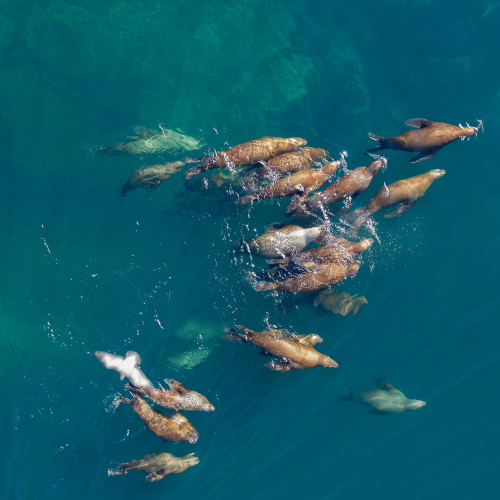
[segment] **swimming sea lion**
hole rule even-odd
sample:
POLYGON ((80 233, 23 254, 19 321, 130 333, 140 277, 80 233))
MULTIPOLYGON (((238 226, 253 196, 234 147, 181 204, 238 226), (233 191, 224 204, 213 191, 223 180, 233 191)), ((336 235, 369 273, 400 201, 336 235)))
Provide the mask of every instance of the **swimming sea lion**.
POLYGON ((172 379, 164 379, 170 389, 154 389, 154 391, 147 391, 133 387, 128 384, 126 386, 127 389, 135 393, 140 393, 146 396, 159 405, 163 407, 173 409, 179 411, 187 410, 188 411, 197 410, 209 412, 215 409, 204 396, 194 391, 187 390, 182 384, 172 379))
POLYGON ((296 194, 301 196, 295 196, 288 208, 287 213, 295 207, 313 191, 322 186, 334 173, 340 165, 339 160, 325 164, 322 168, 313 168, 301 170, 277 181, 261 189, 253 194, 245 196, 236 201, 236 204, 245 204, 257 200, 291 196, 296 194))
POLYGON ((166 440, 173 441, 185 441, 191 443, 195 443, 198 439, 198 433, 194 427, 184 416, 177 412, 168 417, 160 413, 155 410, 139 396, 135 394, 132 400, 122 397, 120 398, 120 402, 129 405, 139 416, 145 423, 149 430, 158 436, 166 440))
POLYGON ((149 391, 154 391, 155 389, 151 382, 140 369, 141 359, 137 353, 132 351, 127 351, 125 359, 121 356, 115 355, 101 351, 94 351, 95 355, 107 369, 114 369, 120 373, 120 381, 127 377, 135 387, 149 391))
POLYGON ((320 304, 325 308, 337 314, 341 314, 342 316, 346 316, 352 312, 353 316, 357 314, 364 305, 368 303, 365 295, 357 297, 358 293, 352 296, 345 292, 339 293, 324 293, 320 292, 319 296, 315 300, 315 306, 320 304))
POLYGON ((301 138, 291 138, 265 137, 234 146, 225 151, 217 152, 210 156, 197 159, 185 158, 186 163, 202 162, 206 162, 202 165, 191 168, 186 172, 186 180, 207 170, 230 165, 234 166, 251 165, 266 161, 278 155, 292 151, 301 146, 304 146, 308 142, 301 138))
POLYGON ((341 238, 337 238, 330 234, 323 233, 320 237, 316 239, 316 243, 328 243, 327 245, 321 246, 307 250, 304 250, 293 256, 285 257, 281 259, 268 259, 267 264, 279 264, 287 266, 291 261, 299 266, 306 262, 310 262, 318 264, 333 262, 345 264, 352 262, 356 256, 368 249, 373 243, 373 238, 368 238, 356 243, 341 238))
POLYGON ((187 468, 191 467, 199 463, 199 459, 192 453, 182 457, 176 457, 172 454, 163 452, 158 454, 149 454, 140 460, 135 460, 121 464, 116 468, 112 469, 108 469, 108 475, 110 476, 128 473, 128 470, 135 469, 150 473, 143 479, 152 482, 159 481, 169 474, 176 474, 184 472, 187 468))
POLYGON ((417 130, 411 130, 402 134, 388 138, 381 137, 371 133, 368 134, 370 138, 381 143, 380 146, 367 150, 365 154, 377 152, 384 149, 401 150, 412 152, 420 152, 420 154, 410 159, 410 163, 416 163, 430 158, 434 156, 445 146, 460 138, 469 137, 477 133, 479 127, 472 127, 467 124, 467 127, 457 126, 440 122, 434 122, 424 119, 418 118, 405 121, 405 125, 417 128, 417 130))
POLYGON ((185 134, 181 130, 176 131, 168 129, 163 129, 160 131, 151 130, 144 127, 135 127, 134 129, 138 135, 128 137, 131 141, 127 143, 118 143, 111 147, 100 147, 96 150, 99 153, 114 155, 160 154, 167 152, 174 154, 200 149, 206 145, 202 140, 195 139, 185 134))
POLYGON ((121 191, 121 197, 125 196, 127 192, 133 190, 142 185, 151 190, 153 190, 159 187, 163 181, 169 179, 173 173, 177 173, 185 163, 179 161, 169 163, 154 165, 136 170, 129 178, 126 184, 123 185, 121 191))
POLYGON ((241 342, 249 342, 263 349, 265 353, 281 359, 281 362, 271 362, 264 365, 268 368, 275 371, 285 372, 294 369, 305 369, 320 366, 337 368, 338 364, 329 357, 318 352, 311 346, 319 342, 320 336, 315 336, 308 341, 303 341, 311 336, 306 336, 299 340, 295 334, 290 334, 284 330, 274 330, 259 332, 255 332, 241 325, 237 325, 226 330, 227 334, 225 338, 229 340, 233 340, 241 342), (244 333, 239 333, 240 329, 244 333))
POLYGON ((266 231, 264 234, 247 242, 241 241, 237 243, 236 249, 245 249, 250 252, 265 258, 277 258, 295 254, 304 248, 322 234, 326 226, 320 226, 309 228, 305 228, 295 225, 289 225, 281 223, 274 223, 265 227, 266 231))
POLYGON ((360 261, 355 261, 348 265, 337 263, 318 264, 310 263, 301 263, 302 267, 308 268, 308 272, 285 280, 281 282, 272 282, 258 281, 252 284, 255 291, 264 291, 273 290, 277 292, 308 293, 326 288, 343 280, 349 276, 353 276, 359 271, 360 261))
POLYGON ((400 413, 409 410, 415 410, 427 405, 424 401, 406 398, 402 392, 396 389, 390 384, 380 379, 375 379, 375 383, 378 385, 379 389, 361 392, 356 394, 352 392, 348 386, 344 389, 348 396, 340 399, 361 403, 372 408, 371 413, 383 415, 394 413, 400 413))
POLYGON ((352 226, 354 231, 358 231, 371 215, 386 207, 401 203, 396 209, 385 215, 385 217, 391 218, 399 215, 409 208, 424 195, 426 191, 435 180, 446 174, 445 170, 436 169, 423 174, 393 183, 388 186, 384 185, 367 204, 364 208, 358 209, 348 214, 347 218, 357 217, 352 226))
POLYGON ((286 212, 286 216, 293 216, 301 214, 307 211, 312 212, 322 206, 336 202, 348 197, 353 199, 365 190, 369 185, 372 179, 379 169, 387 163, 384 157, 365 167, 360 167, 348 172, 348 173, 321 192, 315 194, 310 198, 301 203, 292 210, 286 212))
POLYGON ((296 172, 312 166, 314 162, 318 161, 320 158, 329 156, 329 151, 319 148, 305 147, 299 150, 289 153, 282 154, 270 159, 257 169, 256 175, 259 180, 265 179, 265 178, 278 176, 296 172))

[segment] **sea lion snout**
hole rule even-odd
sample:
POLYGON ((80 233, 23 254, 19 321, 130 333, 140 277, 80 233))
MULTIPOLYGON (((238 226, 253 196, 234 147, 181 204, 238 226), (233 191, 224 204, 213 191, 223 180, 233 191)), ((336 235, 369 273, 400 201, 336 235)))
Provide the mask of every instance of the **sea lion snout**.
POLYGON ((435 170, 431 170, 430 172, 435 179, 437 179, 445 175, 446 171, 441 169, 433 169, 435 170))
POLYGON ((414 410, 421 408, 427 405, 425 401, 417 400, 412 400, 410 404, 408 404, 408 408, 414 410))
POLYGON ((330 357, 329 360, 327 364, 324 366, 334 368, 338 368, 338 363, 332 359, 330 357))
POLYGON ((307 142, 305 139, 297 137, 294 137, 290 139, 290 143, 291 142, 297 145, 297 147, 304 146, 308 143, 307 142))

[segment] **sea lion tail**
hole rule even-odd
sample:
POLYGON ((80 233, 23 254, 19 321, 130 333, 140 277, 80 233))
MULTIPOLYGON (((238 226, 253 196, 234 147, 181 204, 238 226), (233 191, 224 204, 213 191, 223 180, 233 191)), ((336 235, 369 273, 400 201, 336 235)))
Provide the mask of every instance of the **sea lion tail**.
POLYGON ((273 282, 259 281, 256 282, 252 284, 252 286, 255 291, 265 291, 274 290, 277 288, 278 284, 273 282))

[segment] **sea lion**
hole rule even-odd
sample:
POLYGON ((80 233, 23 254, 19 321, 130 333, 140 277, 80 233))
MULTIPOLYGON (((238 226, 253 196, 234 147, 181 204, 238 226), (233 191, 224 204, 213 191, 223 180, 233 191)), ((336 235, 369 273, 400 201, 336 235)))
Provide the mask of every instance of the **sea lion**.
POLYGON ((337 368, 338 364, 329 357, 318 352, 313 346, 319 342, 320 337, 316 335, 314 337, 306 336, 301 336, 302 340, 298 339, 296 335, 288 333, 286 330, 274 330, 259 332, 253 331, 241 325, 237 325, 226 330, 226 339, 242 342, 249 342, 264 350, 264 354, 273 356, 281 359, 281 362, 272 361, 264 365, 268 368, 275 371, 285 372, 294 369, 302 369, 311 368, 319 366, 337 368), (238 332, 242 329, 243 333, 238 332))
POLYGON ((320 236, 325 231, 325 226, 318 226, 310 228, 305 228, 295 225, 289 225, 281 223, 274 223, 266 226, 264 234, 247 242, 240 240, 236 245, 235 250, 241 251, 242 249, 265 258, 277 258, 295 254, 304 248, 310 243, 320 236))
POLYGON ((95 355, 107 369, 114 369, 120 373, 120 381, 127 377, 135 387, 148 391, 154 391, 155 389, 151 382, 140 369, 141 359, 138 353, 132 351, 128 351, 125 358, 121 356, 115 355, 101 351, 94 351, 95 355))
POLYGON ((157 189, 161 184, 164 181, 170 178, 171 174, 179 172, 184 164, 184 163, 180 161, 163 164, 159 164, 150 166, 136 170, 129 178, 127 182, 121 187, 121 197, 125 196, 127 192, 133 190, 142 185, 151 190, 157 189))
POLYGON ((310 263, 302 263, 301 265, 309 270, 308 271, 295 277, 289 278, 281 282, 272 282, 258 281, 252 284, 255 291, 263 291, 274 290, 275 292, 308 293, 326 288, 343 280, 349 276, 353 276, 359 271, 360 261, 355 261, 348 265, 337 263, 318 264, 310 263))
POLYGON ((405 125, 416 128, 418 130, 411 130, 399 135, 388 138, 381 137, 371 133, 368 134, 370 138, 381 143, 378 147, 368 149, 365 154, 377 152, 385 149, 400 150, 411 152, 419 152, 421 153, 410 159, 410 163, 416 163, 430 158, 434 156, 445 146, 460 138, 470 137, 478 132, 478 127, 472 127, 467 124, 467 127, 457 126, 440 122, 435 122, 425 119, 418 118, 405 121, 405 125))
POLYGON ((342 316, 346 316, 352 312, 353 316, 357 314, 364 305, 368 303, 365 295, 357 297, 358 293, 352 296, 345 292, 339 293, 324 293, 320 292, 319 296, 315 300, 315 306, 320 304, 325 308, 337 314, 341 314, 342 316))
POLYGON ((393 183, 388 186, 384 185, 367 204, 364 208, 358 209, 347 215, 347 220, 357 217, 352 225, 353 231, 358 231, 371 215, 386 207, 401 203, 396 209, 386 214, 385 217, 391 218, 399 215, 409 208, 424 195, 426 191, 435 180, 445 175, 446 170, 436 169, 423 174, 393 183))
POLYGON ((207 145, 201 140, 195 139, 185 134, 181 130, 176 131, 168 129, 161 129, 161 132, 139 126, 134 128, 135 132, 139 135, 126 137, 132 141, 125 143, 118 143, 110 147, 98 147, 97 152, 102 154, 119 155, 158 154, 168 152, 174 154, 200 149, 207 145))
POLYGON ((217 152, 210 156, 196 159, 185 158, 186 163, 205 162, 203 165, 191 168, 186 171, 186 180, 209 169, 222 167, 230 165, 234 166, 251 165, 266 161, 274 157, 284 153, 290 152, 301 146, 304 146, 308 142, 301 138, 291 138, 265 137, 234 146, 228 150, 217 152))
POLYGON ((348 396, 340 399, 355 402, 366 405, 371 408, 370 413, 383 415, 403 412, 407 410, 415 410, 426 406, 426 402, 419 400, 406 398, 402 392, 396 389, 390 384, 380 379, 374 379, 379 388, 374 390, 361 392, 356 394, 351 391, 350 387, 346 386, 345 391, 348 396))
POLYGON ((321 264, 331 262, 335 262, 345 264, 352 262, 356 256, 368 249, 373 243, 373 238, 368 238, 356 243, 341 238, 337 238, 330 234, 323 233, 320 237, 316 239, 316 243, 325 245, 314 248, 308 250, 304 250, 293 256, 285 257, 281 259, 268 259, 267 264, 278 264, 288 266, 291 261, 299 266, 306 262, 321 264))
POLYGON ((139 416, 145 423, 149 430, 158 436, 166 440, 173 441, 185 441, 191 443, 195 443, 198 439, 198 433, 194 427, 184 416, 177 412, 168 417, 160 413, 155 410, 139 396, 135 394, 132 400, 122 397, 118 400, 122 403, 129 405, 139 416))
POLYGON ((313 191, 320 187, 333 175, 340 165, 340 161, 334 161, 326 164, 320 168, 313 168, 301 170, 277 181, 261 189, 253 194, 245 196, 236 201, 236 204, 245 204, 256 200, 290 196, 295 195, 287 210, 287 214, 291 211, 304 199, 313 191))
POLYGON ((166 475, 182 473, 187 469, 199 463, 199 459, 192 453, 181 457, 177 457, 169 453, 162 452, 158 454, 149 454, 140 460, 134 460, 120 464, 117 468, 112 469, 108 469, 108 475, 110 476, 128 473, 128 470, 136 469, 149 473, 144 479, 145 481, 156 482, 164 478, 166 475))
POLYGON ((360 167, 348 172, 348 173, 321 192, 315 194, 310 198, 305 200, 292 210, 286 212, 286 216, 293 216, 301 214, 307 211, 312 212, 321 207, 341 200, 348 197, 355 198, 367 188, 374 176, 382 166, 386 165, 387 161, 384 157, 365 167, 360 167))
POLYGON ((256 172, 256 176, 260 180, 270 177, 275 177, 299 171, 310 167, 322 157, 329 157, 329 151, 319 148, 305 147, 299 150, 289 153, 282 154, 271 159, 265 162, 265 164, 259 167, 256 172))
POLYGON ((187 390, 182 384, 172 379, 165 379, 165 383, 168 385, 170 389, 154 389, 154 391, 146 391, 143 389, 133 387, 128 384, 126 386, 127 389, 135 393, 139 393, 145 395, 155 403, 163 407, 181 411, 185 410, 190 411, 197 410, 209 412, 215 409, 204 396, 194 391, 187 390))

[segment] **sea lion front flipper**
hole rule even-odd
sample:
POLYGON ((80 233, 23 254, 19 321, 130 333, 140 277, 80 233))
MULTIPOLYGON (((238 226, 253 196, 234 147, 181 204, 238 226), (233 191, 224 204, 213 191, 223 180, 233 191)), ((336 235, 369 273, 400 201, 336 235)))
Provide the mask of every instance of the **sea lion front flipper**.
POLYGON ((274 360, 270 362, 265 364, 264 366, 269 369, 273 371, 286 372, 290 370, 299 368, 299 366, 292 362, 284 363, 280 362, 276 362, 274 360))
POLYGON ((418 119, 413 119, 407 120, 404 124, 409 127, 418 128, 423 128, 431 126, 435 123, 431 121, 426 119, 416 118, 418 119))
POLYGON ((299 336, 299 342, 308 346, 313 347, 317 344, 323 342, 323 340, 319 335, 315 334, 311 334, 307 335, 299 336))
POLYGON ((298 192, 300 193, 299 194, 295 194, 292 198, 292 199, 286 210, 286 216, 291 216, 292 212, 296 210, 307 198, 309 194, 308 192, 304 192, 304 190, 298 192))
POLYGON ((145 481, 154 482, 159 481, 164 478, 164 477, 170 473, 167 469, 161 469, 157 471, 150 474, 144 478, 145 481))
POLYGON ((429 159, 434 156, 439 152, 441 148, 438 148, 433 150, 429 151, 422 152, 416 156, 410 159, 410 163, 416 163, 429 159))
POLYGON ((164 379, 165 383, 168 385, 171 390, 174 390, 180 394, 184 394, 188 392, 184 386, 179 382, 174 380, 175 379, 164 379))
POLYGON ((382 390, 391 391, 393 390, 397 390, 392 385, 385 381, 381 379, 375 378, 377 379, 374 379, 375 384, 382 390))
POLYGON ((400 215, 414 204, 416 200, 408 200, 404 202, 403 202, 394 210, 386 214, 385 215, 384 217, 388 218, 392 218, 400 215))
POLYGON ((280 229, 286 226, 288 224, 284 223, 277 222, 268 224, 264 227, 265 233, 279 229, 280 229))

